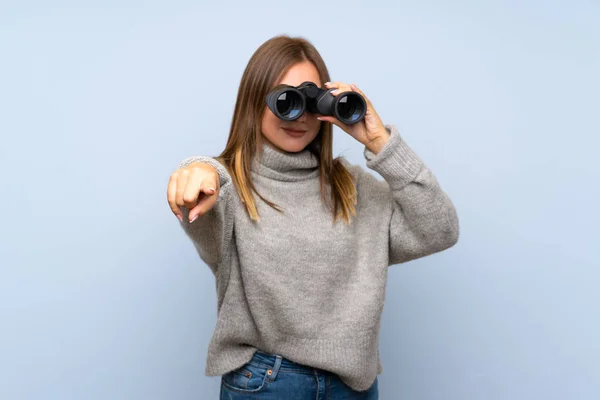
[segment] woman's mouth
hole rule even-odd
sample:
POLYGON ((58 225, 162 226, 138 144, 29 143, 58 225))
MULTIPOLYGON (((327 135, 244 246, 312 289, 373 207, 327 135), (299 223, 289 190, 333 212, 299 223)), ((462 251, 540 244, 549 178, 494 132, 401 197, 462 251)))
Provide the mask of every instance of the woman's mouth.
POLYGON ((308 131, 290 129, 288 128, 282 128, 287 134, 293 137, 301 137, 308 131))

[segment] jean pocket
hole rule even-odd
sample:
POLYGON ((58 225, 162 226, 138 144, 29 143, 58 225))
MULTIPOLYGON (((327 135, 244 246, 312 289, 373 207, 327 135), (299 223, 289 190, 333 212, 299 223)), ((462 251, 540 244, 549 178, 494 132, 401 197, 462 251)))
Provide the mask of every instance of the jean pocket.
POLYGON ((236 369, 222 375, 222 383, 227 389, 241 393, 255 393, 263 390, 268 384, 268 374, 269 368, 247 363, 246 364, 236 369))

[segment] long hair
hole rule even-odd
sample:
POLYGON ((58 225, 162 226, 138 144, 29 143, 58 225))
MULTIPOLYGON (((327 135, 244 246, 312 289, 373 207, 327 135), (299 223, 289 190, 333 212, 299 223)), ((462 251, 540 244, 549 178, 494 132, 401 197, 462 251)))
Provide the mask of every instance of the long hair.
MULTIPOLYGON (((239 88, 226 148, 216 159, 227 168, 239 195, 252 221, 261 221, 256 205, 253 192, 270 206, 278 211, 283 212, 279 206, 264 198, 256 189, 251 176, 251 167, 254 156, 261 153, 262 145, 261 123, 265 108, 265 99, 269 91, 274 87, 293 65, 305 61, 310 61, 317 69, 322 83, 330 80, 329 73, 322 58, 314 46, 307 40, 301 37, 291 37, 287 35, 278 35, 266 41, 254 52, 244 71, 239 88)), ((323 121, 316 137, 306 148, 319 159, 320 181, 320 191, 322 200, 332 212, 334 222, 341 217, 346 223, 350 223, 350 217, 356 214, 355 205, 357 201, 355 182, 354 178, 343 164, 342 156, 333 160, 332 151, 332 123, 323 121), (329 184, 331 190, 329 198, 326 189, 329 184)))

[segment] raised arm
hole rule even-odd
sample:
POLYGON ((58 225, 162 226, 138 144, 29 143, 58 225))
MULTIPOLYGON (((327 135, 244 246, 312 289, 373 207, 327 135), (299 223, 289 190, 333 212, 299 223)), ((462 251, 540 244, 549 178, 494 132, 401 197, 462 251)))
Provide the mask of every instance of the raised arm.
POLYGON ((394 125, 385 125, 391 137, 377 155, 365 147, 364 152, 367 167, 377 172, 385 179, 382 183, 366 171, 361 178, 373 185, 382 185, 391 191, 392 213, 389 229, 389 265, 397 264, 422 257, 445 250, 457 243, 459 236, 459 223, 455 207, 448 196, 442 189, 434 175, 403 139, 394 125))

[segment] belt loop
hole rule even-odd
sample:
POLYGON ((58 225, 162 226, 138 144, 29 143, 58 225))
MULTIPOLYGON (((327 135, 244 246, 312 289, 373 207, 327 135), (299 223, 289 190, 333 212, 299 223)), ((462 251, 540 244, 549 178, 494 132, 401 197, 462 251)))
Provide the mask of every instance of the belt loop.
POLYGON ((275 354, 275 358, 276 357, 274 366, 273 366, 271 375, 269 377, 270 380, 273 381, 275 380, 279 371, 280 367, 282 363, 282 356, 278 354, 275 354))

